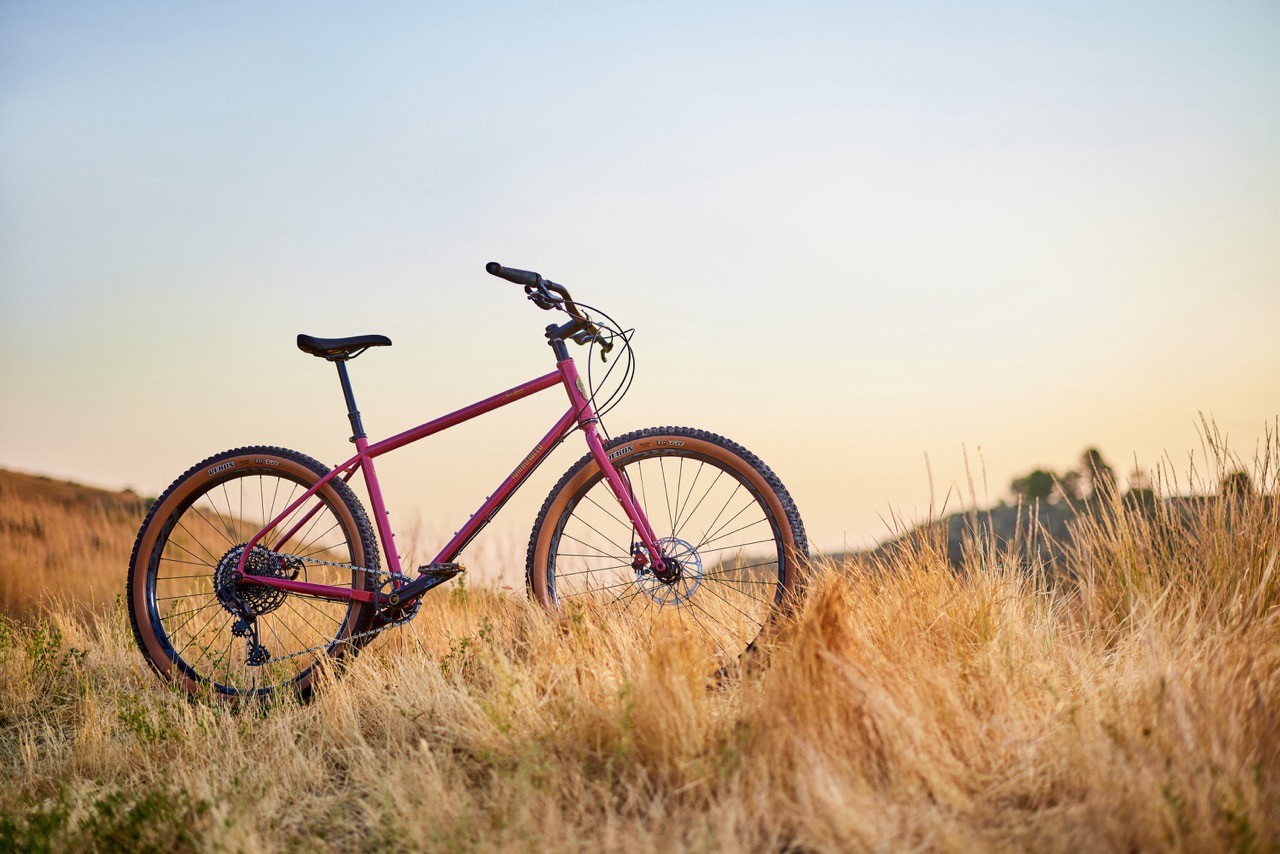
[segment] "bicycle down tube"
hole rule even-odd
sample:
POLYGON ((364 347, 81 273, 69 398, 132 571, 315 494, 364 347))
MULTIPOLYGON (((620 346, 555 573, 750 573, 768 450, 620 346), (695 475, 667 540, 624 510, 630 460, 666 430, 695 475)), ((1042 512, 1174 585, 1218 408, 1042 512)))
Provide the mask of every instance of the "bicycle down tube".
MULTIPOLYGON (((571 357, 557 363, 557 370, 459 410, 370 445, 364 435, 353 436, 358 453, 330 471, 259 530, 247 544, 234 573, 240 582, 329 599, 380 603, 385 593, 283 578, 245 574, 245 565, 252 550, 270 531, 281 525, 328 483, 340 474, 345 482, 361 470, 373 508, 374 519, 393 578, 393 589, 401 588, 402 568, 372 459, 559 384, 564 386, 572 405, 434 558, 430 564, 450 563, 493 518, 540 464, 577 427, 583 430, 588 448, 605 476, 616 499, 634 526, 638 537, 660 569, 661 563, 657 538, 647 518, 632 499, 630 488, 612 465, 598 435, 596 414, 582 387, 576 367, 571 357)), ((317 510, 316 506, 269 546, 274 551, 294 537, 317 510)))

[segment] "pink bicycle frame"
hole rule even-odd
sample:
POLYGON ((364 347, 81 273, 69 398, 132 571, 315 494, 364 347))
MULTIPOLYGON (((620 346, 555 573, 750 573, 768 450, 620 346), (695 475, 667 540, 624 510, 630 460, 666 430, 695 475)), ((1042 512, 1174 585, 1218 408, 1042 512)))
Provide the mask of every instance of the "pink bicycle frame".
MULTIPOLYGON (((551 387, 563 385, 571 402, 568 410, 443 548, 430 564, 450 563, 489 522, 547 456, 576 427, 583 431, 587 445, 657 570, 662 569, 661 550, 649 521, 634 501, 628 484, 612 465, 597 432, 597 417, 587 396, 572 357, 559 360, 555 371, 371 445, 363 434, 355 436, 356 454, 330 471, 254 535, 248 543, 234 573, 239 581, 322 598, 383 604, 387 594, 268 576, 246 575, 244 569, 250 552, 269 532, 282 524, 337 475, 348 482, 359 470, 363 475, 389 570, 397 576, 403 575, 389 520, 373 462, 375 458, 551 387)), ((271 545, 276 550, 291 539, 319 509, 318 503, 271 545)), ((394 580, 393 589, 404 587, 404 581, 394 580)))

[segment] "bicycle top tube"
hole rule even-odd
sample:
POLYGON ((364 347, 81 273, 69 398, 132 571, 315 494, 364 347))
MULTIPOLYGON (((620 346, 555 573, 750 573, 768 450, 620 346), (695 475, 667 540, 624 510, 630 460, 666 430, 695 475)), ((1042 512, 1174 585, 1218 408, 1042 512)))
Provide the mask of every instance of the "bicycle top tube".
MULTIPOLYGON (((357 450, 355 455, 335 467, 253 536, 235 568, 237 576, 247 582, 336 598, 348 598, 352 591, 278 578, 247 576, 244 570, 251 550, 272 530, 300 508, 338 474, 348 481, 358 469, 362 474, 373 506, 375 522, 392 577, 403 578, 401 564, 372 459, 557 385, 564 385, 571 407, 482 504, 431 563, 450 563, 493 518, 506 502, 575 427, 583 430, 588 446, 627 516, 634 521, 639 538, 656 560, 661 560, 655 534, 643 512, 631 501, 630 488, 610 463, 596 430, 597 418, 591 399, 566 348, 566 339, 579 344, 598 343, 605 353, 613 343, 574 301, 567 289, 532 272, 507 268, 492 262, 485 268, 492 274, 524 286, 526 296, 542 309, 560 309, 571 318, 562 325, 549 324, 544 333, 557 358, 556 370, 461 409, 371 444, 363 432, 344 362, 364 350, 347 351, 345 344, 391 343, 380 336, 324 340, 326 357, 337 362, 357 450)), ((272 548, 278 548, 301 526, 297 524, 272 548)))

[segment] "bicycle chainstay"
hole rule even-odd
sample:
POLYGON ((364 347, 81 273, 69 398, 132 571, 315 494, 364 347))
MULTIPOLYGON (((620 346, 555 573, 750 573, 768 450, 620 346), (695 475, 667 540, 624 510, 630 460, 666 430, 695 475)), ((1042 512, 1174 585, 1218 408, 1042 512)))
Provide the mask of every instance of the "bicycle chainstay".
MULTIPOLYGON (((341 644, 349 644, 361 639, 374 636, 386 630, 402 625, 411 621, 418 611, 418 606, 405 611, 405 616, 395 620, 385 620, 381 625, 352 635, 339 641, 332 641, 267 659, 261 666, 266 666, 323 650, 326 651, 341 644)), ((351 564, 338 563, 312 557, 282 554, 267 550, 270 555, 317 565, 327 566, 359 572, 385 580, 398 580, 409 583, 412 579, 402 574, 379 569, 372 569, 351 564)))

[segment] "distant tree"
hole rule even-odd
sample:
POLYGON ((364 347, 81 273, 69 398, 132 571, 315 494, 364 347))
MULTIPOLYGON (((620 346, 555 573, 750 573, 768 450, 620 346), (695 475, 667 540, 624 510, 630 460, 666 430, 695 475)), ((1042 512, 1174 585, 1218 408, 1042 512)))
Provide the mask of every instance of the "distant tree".
POLYGON ((1082 477, 1079 471, 1072 470, 1063 475, 1059 480, 1057 485, 1060 496, 1069 502, 1078 502, 1083 498, 1082 491, 1082 477))
POLYGON ((1106 495, 1114 494, 1116 483, 1114 471, 1096 448, 1089 448, 1082 454, 1080 466, 1078 470, 1082 479, 1087 485, 1087 498, 1099 498, 1106 495))
POLYGON ((1010 485, 1010 489, 1014 496, 1026 503, 1047 502, 1054 491, 1056 479, 1052 472, 1041 469, 1037 469, 1024 476, 1014 479, 1010 485))
POLYGON ((1254 494, 1254 485, 1249 474, 1242 470, 1235 470, 1223 476, 1220 481, 1219 488, 1219 494, 1225 497, 1248 498, 1254 494))
POLYGON ((1135 467, 1129 474, 1127 478, 1130 491, 1149 490, 1153 489, 1152 479, 1148 472, 1139 467, 1135 467))

